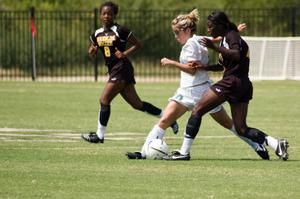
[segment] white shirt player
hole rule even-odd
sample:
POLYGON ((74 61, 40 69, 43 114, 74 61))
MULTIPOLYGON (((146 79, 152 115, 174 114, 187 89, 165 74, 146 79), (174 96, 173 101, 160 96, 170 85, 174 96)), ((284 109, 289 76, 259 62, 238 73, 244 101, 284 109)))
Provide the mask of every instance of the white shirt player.
MULTIPOLYGON (((190 61, 200 61, 204 64, 207 64, 209 59, 208 56, 208 51, 206 47, 202 46, 199 42, 202 37, 202 36, 193 35, 192 37, 188 39, 186 43, 182 48, 180 55, 180 63, 185 64, 186 64, 190 61)), ((197 70, 197 71, 194 75, 181 71, 181 76, 180 87, 183 88, 192 87, 206 82, 209 81, 209 77, 206 71, 202 70, 197 70)))

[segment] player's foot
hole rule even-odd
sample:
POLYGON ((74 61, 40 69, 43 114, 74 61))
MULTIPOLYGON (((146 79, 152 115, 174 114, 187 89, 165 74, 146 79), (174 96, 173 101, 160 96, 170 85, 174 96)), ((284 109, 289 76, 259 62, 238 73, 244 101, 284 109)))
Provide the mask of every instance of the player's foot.
POLYGON ((177 122, 175 121, 172 125, 171 123, 171 127, 174 134, 177 134, 179 129, 179 126, 177 122))
POLYGON ((285 161, 287 160, 289 155, 288 154, 287 150, 289 146, 288 141, 284 139, 280 139, 279 141, 278 139, 278 145, 275 152, 277 156, 281 159, 285 161))
POLYGON ((100 139, 95 132, 91 132, 88 134, 82 134, 82 135, 81 137, 86 141, 93 143, 103 143, 104 141, 104 139, 100 139))
POLYGON ((255 151, 261 158, 265 160, 269 160, 270 159, 269 156, 268 151, 265 147, 265 146, 261 144, 260 143, 258 147, 255 151))
POLYGON ((128 152, 125 154, 128 158, 129 159, 144 159, 146 158, 142 156, 141 152, 128 152))
POLYGON ((169 156, 164 157, 163 159, 166 160, 174 160, 172 161, 181 160, 186 160, 184 161, 190 160, 190 154, 188 154, 184 155, 179 152, 181 151, 176 150, 171 152, 173 153, 169 156))

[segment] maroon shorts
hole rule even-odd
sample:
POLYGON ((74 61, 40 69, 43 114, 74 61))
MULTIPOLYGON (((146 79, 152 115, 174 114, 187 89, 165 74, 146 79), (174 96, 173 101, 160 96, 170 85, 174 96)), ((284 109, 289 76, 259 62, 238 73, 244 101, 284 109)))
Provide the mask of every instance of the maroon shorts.
POLYGON ((241 78, 231 75, 232 76, 227 76, 213 85, 212 84, 211 88, 218 96, 225 97, 226 100, 230 103, 248 103, 252 98, 253 93, 253 89, 252 84, 248 77, 245 77, 241 78))
POLYGON ((131 63, 128 59, 123 59, 121 60, 120 60, 115 64, 111 67, 109 67, 109 77, 108 82, 117 83, 122 83, 135 84, 136 82, 134 76, 134 69, 131 63))

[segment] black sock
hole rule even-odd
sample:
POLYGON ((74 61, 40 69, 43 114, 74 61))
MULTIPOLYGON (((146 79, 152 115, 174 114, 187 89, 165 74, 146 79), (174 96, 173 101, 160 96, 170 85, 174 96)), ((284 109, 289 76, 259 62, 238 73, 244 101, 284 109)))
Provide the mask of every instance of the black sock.
POLYGON ((253 128, 249 128, 251 127, 247 128, 246 132, 245 133, 245 137, 250 139, 251 140, 260 144, 263 144, 265 142, 265 138, 267 135, 261 131, 257 129, 253 128))
POLYGON ((201 124, 202 118, 203 117, 198 117, 194 115, 191 115, 188 121, 186 128, 185 137, 188 138, 194 139, 196 136, 199 130, 201 124))
POLYGON ((147 102, 143 102, 143 106, 140 110, 144 112, 146 112, 150 114, 155 116, 159 116, 161 114, 162 110, 158 108, 147 102))
POLYGON ((108 121, 110 116, 110 105, 105 105, 101 104, 101 107, 99 117, 100 124, 103 126, 107 126, 108 121))

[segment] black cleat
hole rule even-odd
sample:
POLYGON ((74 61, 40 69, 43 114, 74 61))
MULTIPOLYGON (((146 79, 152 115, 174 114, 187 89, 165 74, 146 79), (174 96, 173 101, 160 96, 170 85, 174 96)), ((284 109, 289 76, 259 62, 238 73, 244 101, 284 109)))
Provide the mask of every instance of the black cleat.
POLYGON ((144 158, 140 152, 128 152, 125 154, 128 158, 129 159, 146 159, 145 156, 144 158))
POLYGON ((171 161, 183 160, 187 161, 190 160, 190 154, 186 154, 186 155, 181 154, 178 150, 174 150, 176 151, 172 151, 172 155, 164 157, 163 159, 166 160, 173 160, 171 161))
POLYGON ((95 132, 91 132, 88 134, 82 134, 81 136, 84 140, 89 142, 92 143, 104 143, 104 139, 100 139, 95 132))
POLYGON ((289 146, 288 141, 284 139, 280 139, 279 141, 278 139, 278 145, 275 152, 277 156, 281 159, 285 161, 287 160, 289 155, 288 154, 287 150, 289 146))
POLYGON ((171 124, 170 128, 171 127, 174 134, 177 134, 179 130, 179 126, 177 122, 176 121, 172 124, 171 124))
POLYGON ((265 160, 269 160, 270 159, 269 156, 268 151, 265 147, 264 145, 260 144, 259 145, 259 146, 255 151, 261 158, 265 160))

